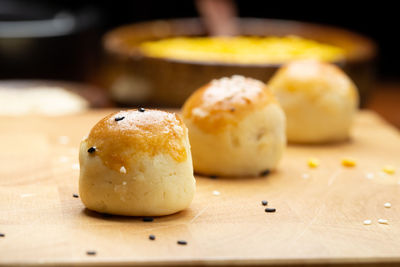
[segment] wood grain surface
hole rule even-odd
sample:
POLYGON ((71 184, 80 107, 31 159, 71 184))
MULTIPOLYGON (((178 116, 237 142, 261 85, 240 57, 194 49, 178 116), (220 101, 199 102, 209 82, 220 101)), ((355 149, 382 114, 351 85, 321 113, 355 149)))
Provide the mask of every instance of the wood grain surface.
POLYGON ((345 143, 316 146, 289 145, 278 170, 265 177, 232 179, 197 177, 197 193, 190 208, 177 214, 157 218, 152 222, 144 222, 139 218, 115 216, 105 216, 85 209, 79 198, 74 198, 73 194, 78 192, 78 145, 81 139, 99 119, 112 111, 108 110, 98 110, 79 115, 51 118, 40 117, 0 118, 0 230, 5 236, 0 238, 0 265, 96 265, 161 265, 194 264, 198 265, 261 264, 269 265, 336 264, 400 264, 400 133, 371 112, 363 112, 358 115, 351 140, 345 143), (341 159, 346 156, 355 157, 358 165, 352 168, 341 167, 341 159), (318 168, 310 169, 307 165, 307 159, 312 156, 319 158, 321 163, 318 168), (386 163, 397 167, 397 172, 391 176, 380 171, 386 163), (268 207, 276 208, 276 213, 265 213, 261 200, 268 200, 268 207), (186 240, 188 245, 178 245, 176 240, 186 240), (98 253, 93 256, 85 254, 90 249, 98 253), (378 224, 380 218, 388 220, 388 224, 378 224), (365 219, 373 220, 371 225, 362 224, 365 219), (147 238, 150 234, 157 236, 153 242, 147 238), (391 209, 383 207, 386 202, 392 203, 391 209), (373 177, 366 178, 368 173, 372 173, 373 177), (216 189, 220 194, 212 194, 216 189))

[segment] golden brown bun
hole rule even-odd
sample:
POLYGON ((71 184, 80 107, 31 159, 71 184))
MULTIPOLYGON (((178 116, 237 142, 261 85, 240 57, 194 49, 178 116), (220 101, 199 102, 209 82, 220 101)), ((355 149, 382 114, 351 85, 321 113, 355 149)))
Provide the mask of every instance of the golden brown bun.
POLYGON ((207 132, 217 132, 224 129, 228 125, 236 125, 242 119, 253 111, 270 103, 276 103, 275 98, 262 82, 257 80, 236 75, 229 78, 225 77, 220 79, 214 80, 197 90, 188 98, 183 107, 183 118, 190 119, 200 128, 207 132))
POLYGON ((335 65, 311 60, 303 60, 290 63, 278 70, 268 84, 269 87, 276 96, 285 112, 287 120, 287 136, 289 142, 310 143, 317 143, 343 140, 348 138, 352 121, 358 105, 358 96, 356 87, 346 74, 335 65))
POLYGON ((227 176, 251 176, 258 175, 264 171, 275 169, 280 159, 286 142, 285 135, 285 120, 283 111, 271 93, 262 82, 236 75, 229 78, 222 78, 214 81, 196 91, 186 102, 183 107, 183 118, 189 130, 189 134, 195 171, 201 174, 227 176))
POLYGON ((195 185, 191 156, 186 127, 181 119, 175 114, 154 110, 146 110, 142 112, 137 110, 130 110, 113 113, 98 122, 91 131, 87 139, 81 141, 80 158, 81 171, 80 176, 80 193, 82 201, 88 208, 101 212, 114 214, 139 216, 150 215, 156 216, 170 214, 186 208, 190 203, 194 195, 195 185), (95 151, 88 152, 93 147, 95 151))

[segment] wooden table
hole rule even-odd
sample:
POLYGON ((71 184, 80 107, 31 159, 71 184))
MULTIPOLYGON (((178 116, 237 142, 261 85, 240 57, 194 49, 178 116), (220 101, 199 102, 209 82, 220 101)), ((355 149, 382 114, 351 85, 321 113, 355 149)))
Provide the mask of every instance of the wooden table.
POLYGON ((277 172, 261 178, 215 179, 197 176, 197 193, 190 208, 175 215, 157 218, 152 222, 144 222, 139 218, 115 216, 105 216, 85 209, 79 198, 74 198, 73 194, 78 192, 78 143, 99 118, 111 111, 99 110, 82 114, 58 118, 30 117, 12 118, 0 117, 0 230, 5 236, 0 238, 0 265, 66 265, 117 264, 163 265, 190 264, 206 265, 253 264, 277 265, 286 264, 338 264, 342 265, 358 263, 381 266, 381 264, 400 264, 400 133, 371 112, 363 112, 358 115, 351 141, 339 144, 316 146, 289 146, 277 172), (341 158, 349 155, 357 160, 357 166, 353 168, 341 167, 341 158), (321 164, 317 169, 309 169, 306 163, 309 156, 319 157, 321 164), (397 167, 397 173, 391 176, 380 171, 386 163, 397 167), (269 202, 268 206, 278 209, 275 213, 266 213, 260 202, 265 199, 269 202), (177 245, 178 238, 188 241, 187 246, 177 245), (98 253, 94 257, 85 253, 92 249, 98 253), (381 218, 388 220, 388 224, 380 224, 376 221, 381 218), (362 224, 365 219, 373 220, 371 225, 362 224), (147 238, 150 234, 157 236, 153 242, 147 238), (383 207, 386 202, 392 203, 391 209, 383 207), (215 189, 221 195, 213 195, 215 189))

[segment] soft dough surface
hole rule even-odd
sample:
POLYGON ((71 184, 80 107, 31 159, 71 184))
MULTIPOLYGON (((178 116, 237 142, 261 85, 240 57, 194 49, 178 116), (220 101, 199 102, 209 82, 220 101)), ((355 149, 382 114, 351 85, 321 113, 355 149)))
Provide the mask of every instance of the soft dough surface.
POLYGON ((310 60, 295 61, 281 68, 273 77, 268 84, 269 87, 276 96, 285 112, 287 120, 287 137, 289 142, 304 143, 320 143, 346 140, 349 136, 351 127, 358 104, 358 96, 357 89, 353 83, 344 72, 334 65, 310 60))
POLYGON ((232 76, 234 77, 215 80, 198 90, 188 99, 183 108, 184 120, 189 130, 189 136, 191 144, 195 172, 206 175, 229 176, 256 176, 265 171, 275 169, 281 157, 286 144, 285 129, 285 118, 284 113, 274 97, 262 82, 241 76, 232 76))
POLYGON ((109 115, 94 126, 88 137, 81 142, 79 157, 80 161, 80 180, 79 185, 80 197, 87 208, 100 212, 120 215, 141 216, 160 216, 174 213, 189 207, 194 195, 195 185, 190 148, 186 127, 178 116, 174 114, 155 110, 147 110, 143 112, 132 110, 130 111, 123 111, 109 115), (96 147, 95 152, 89 154, 88 150, 91 147, 96 147), (114 118, 125 118, 117 122, 114 118))

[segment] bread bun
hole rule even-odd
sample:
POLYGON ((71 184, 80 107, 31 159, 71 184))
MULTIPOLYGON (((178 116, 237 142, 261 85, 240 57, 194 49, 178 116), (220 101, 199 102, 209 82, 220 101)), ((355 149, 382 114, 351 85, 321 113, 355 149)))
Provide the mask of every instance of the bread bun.
POLYGON ((348 138, 350 130, 358 105, 358 96, 356 87, 346 74, 335 65, 311 60, 303 60, 290 63, 280 69, 272 78, 268 84, 268 86, 276 96, 285 112, 287 120, 287 137, 289 142, 306 143, 320 143, 344 140, 348 138))
POLYGON ((148 110, 140 109, 116 112, 100 120, 92 129, 88 137, 81 142, 79 158, 80 162, 80 173, 79 190, 81 199, 87 208, 99 212, 119 215, 142 216, 157 216, 171 214, 183 210, 189 206, 193 198, 195 190, 192 161, 186 126, 176 114, 155 110, 148 110))
POLYGON ((229 78, 223 78, 213 81, 194 92, 183 106, 183 118, 189 130, 189 137, 191 144, 195 172, 207 175, 228 176, 255 176, 276 167, 281 157, 286 143, 285 132, 285 118, 284 113, 272 94, 262 82, 236 75, 229 78))

